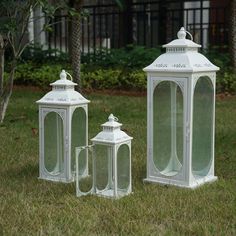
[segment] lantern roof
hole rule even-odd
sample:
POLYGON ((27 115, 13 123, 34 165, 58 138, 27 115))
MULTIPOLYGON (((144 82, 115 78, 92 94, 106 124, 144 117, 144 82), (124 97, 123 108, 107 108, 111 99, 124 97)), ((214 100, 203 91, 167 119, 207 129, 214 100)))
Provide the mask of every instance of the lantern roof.
POLYGON ((86 104, 90 102, 90 101, 83 97, 79 92, 75 91, 74 86, 78 85, 72 81, 67 79, 67 74, 71 77, 69 73, 67 73, 64 69, 60 74, 60 79, 50 84, 52 87, 52 91, 48 92, 44 97, 37 101, 38 104, 59 105, 75 105, 86 104))
POLYGON ((101 125, 103 128, 104 129, 93 138, 91 140, 92 142, 97 143, 103 143, 114 144, 119 143, 133 139, 133 138, 128 135, 123 131, 119 128, 123 125, 117 121, 119 119, 112 114, 110 114, 109 118, 108 116, 108 121, 101 125))
POLYGON ((219 68, 210 62, 205 56, 198 52, 198 48, 202 46, 192 41, 192 35, 182 27, 177 34, 178 39, 176 39, 167 44, 163 45, 164 49, 165 47, 167 52, 161 55, 151 64, 144 69, 144 71, 149 72, 197 72, 218 71, 219 68), (190 34, 191 40, 186 39, 186 33, 190 34))

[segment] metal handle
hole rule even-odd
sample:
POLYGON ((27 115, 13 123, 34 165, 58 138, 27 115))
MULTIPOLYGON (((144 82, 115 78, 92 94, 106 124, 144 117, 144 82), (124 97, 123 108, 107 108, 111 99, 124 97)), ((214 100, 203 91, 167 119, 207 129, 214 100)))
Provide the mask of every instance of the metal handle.
POLYGON ((70 73, 69 73, 65 71, 66 74, 69 75, 70 78, 73 83, 73 78, 70 73))
POLYGON ((193 41, 193 37, 191 33, 189 31, 185 30, 186 33, 190 36, 191 40, 192 41, 193 41))

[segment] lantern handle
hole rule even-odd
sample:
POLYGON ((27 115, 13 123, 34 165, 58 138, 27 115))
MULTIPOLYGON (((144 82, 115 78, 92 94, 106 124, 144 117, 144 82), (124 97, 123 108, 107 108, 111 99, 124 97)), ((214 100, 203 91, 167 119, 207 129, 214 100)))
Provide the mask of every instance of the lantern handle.
POLYGON ((73 79, 71 75, 63 69, 60 74, 60 79, 65 80, 67 79, 67 75, 69 75, 71 81, 73 81, 73 79))
POLYGON ((185 30, 185 31, 190 37, 191 41, 193 41, 193 37, 191 33, 189 31, 185 30))
POLYGON ((193 37, 191 33, 188 31, 184 29, 186 28, 182 27, 181 28, 178 32, 177 35, 179 39, 186 39, 186 32, 190 37, 191 41, 193 41, 193 37))
POLYGON ((65 71, 66 74, 69 75, 71 81, 73 82, 73 78, 70 73, 69 73, 65 71))
POLYGON ((112 114, 110 114, 108 118, 109 121, 114 121, 118 122, 118 118, 116 117, 112 114))

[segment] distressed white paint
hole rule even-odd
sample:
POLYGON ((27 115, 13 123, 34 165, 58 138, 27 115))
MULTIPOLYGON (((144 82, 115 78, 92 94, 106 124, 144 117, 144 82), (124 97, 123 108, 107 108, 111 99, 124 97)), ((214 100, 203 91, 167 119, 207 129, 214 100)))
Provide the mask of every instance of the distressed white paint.
POLYGON ((72 173, 71 168, 71 153, 75 150, 71 150, 71 131, 72 115, 76 108, 83 108, 85 112, 86 116, 86 145, 88 138, 88 104, 90 101, 84 98, 81 94, 74 90, 74 86, 77 84, 67 79, 67 73, 63 69, 60 75, 60 79, 55 82, 51 84, 52 90, 39 100, 37 102, 39 105, 39 178, 42 179, 63 182, 70 182, 74 181, 75 177, 75 173, 72 173), (63 130, 64 138, 63 136, 64 150, 64 171, 56 175, 52 173, 47 171, 44 164, 44 125, 44 120, 46 115, 51 112, 55 112, 60 115, 63 121, 63 130))
MULTIPOLYGON (((194 188, 202 184, 216 180, 217 178, 214 174, 214 114, 215 100, 213 106, 213 135, 211 165, 209 171, 205 176, 197 177, 192 174, 192 146, 193 124, 193 102, 194 88, 197 80, 202 76, 208 76, 212 83, 215 96, 215 80, 216 72, 220 69, 211 63, 207 58, 198 52, 199 45, 190 40, 186 39, 186 30, 182 27, 178 33, 178 39, 175 40, 163 46, 166 48, 166 52, 157 58, 151 65, 147 66, 144 70, 147 74, 147 144, 147 177, 144 181, 175 185, 183 187, 194 188), (182 168, 174 175, 166 175, 157 169, 154 163, 153 144, 154 121, 153 114, 153 104, 154 106, 153 95, 154 91, 158 84, 164 81, 171 81, 176 83, 181 89, 183 97, 183 159, 182 168)), ((172 143, 172 149, 174 148, 172 143)))
POLYGON ((107 122, 101 125, 104 129, 93 138, 91 138, 92 144, 91 146, 81 147, 76 148, 76 193, 77 197, 89 194, 97 194, 95 195, 111 198, 119 198, 129 194, 132 192, 131 173, 131 142, 132 138, 119 128, 123 125, 117 121, 119 120, 111 114, 109 117, 107 122), (83 192, 80 188, 80 182, 83 177, 79 173, 79 163, 78 159, 81 151, 85 149, 92 149, 97 145, 102 145, 109 148, 111 151, 108 153, 107 151, 108 159, 108 183, 113 181, 113 187, 109 189, 109 183, 106 188, 100 191, 96 186, 96 160, 101 157, 95 155, 93 149, 92 151, 93 178, 93 184, 91 190, 87 192, 83 192), (124 190, 123 188, 121 192, 117 185, 117 178, 118 180, 117 171, 117 155, 119 148, 123 145, 127 145, 129 149, 129 155, 125 158, 129 158, 129 186, 124 190), (109 160, 109 154, 111 158, 109 160))

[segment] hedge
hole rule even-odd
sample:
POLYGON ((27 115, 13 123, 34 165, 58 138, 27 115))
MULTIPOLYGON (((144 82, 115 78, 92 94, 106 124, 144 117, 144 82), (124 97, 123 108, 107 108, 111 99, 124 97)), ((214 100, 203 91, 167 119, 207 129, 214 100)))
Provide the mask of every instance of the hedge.
MULTIPOLYGON (((81 87, 87 89, 123 89, 142 90, 146 90, 146 78, 145 73, 141 70, 125 70, 118 68, 99 68, 95 70, 88 71, 83 69, 84 68, 82 65, 81 74, 81 87)), ((23 64, 18 65, 15 76, 15 84, 26 85, 31 85, 43 87, 47 87, 51 83, 59 79, 59 74, 62 69, 66 69, 70 73, 72 73, 70 65, 63 64, 64 66, 58 64, 50 65, 47 64, 40 67, 36 67, 33 63, 28 62, 23 64)), ((6 72, 6 76, 8 75, 6 72)))
MULTIPOLYGON (((81 72, 81 87, 85 89, 113 89, 136 90, 142 91, 146 90, 146 76, 144 72, 140 69, 108 68, 90 68, 90 70, 82 65, 81 72)), ((42 87, 48 87, 50 83, 51 83, 59 79, 59 74, 62 69, 66 69, 70 73, 72 73, 70 64, 63 64, 65 65, 57 64, 52 65, 47 64, 40 66, 35 67, 34 63, 29 62, 18 65, 15 76, 15 84, 22 85, 30 85, 42 87)), ((227 92, 232 94, 236 93, 236 74, 229 70, 228 70, 217 73, 216 88, 217 86, 217 93, 227 92)), ((8 76, 8 73, 5 73, 5 76, 8 76)))

